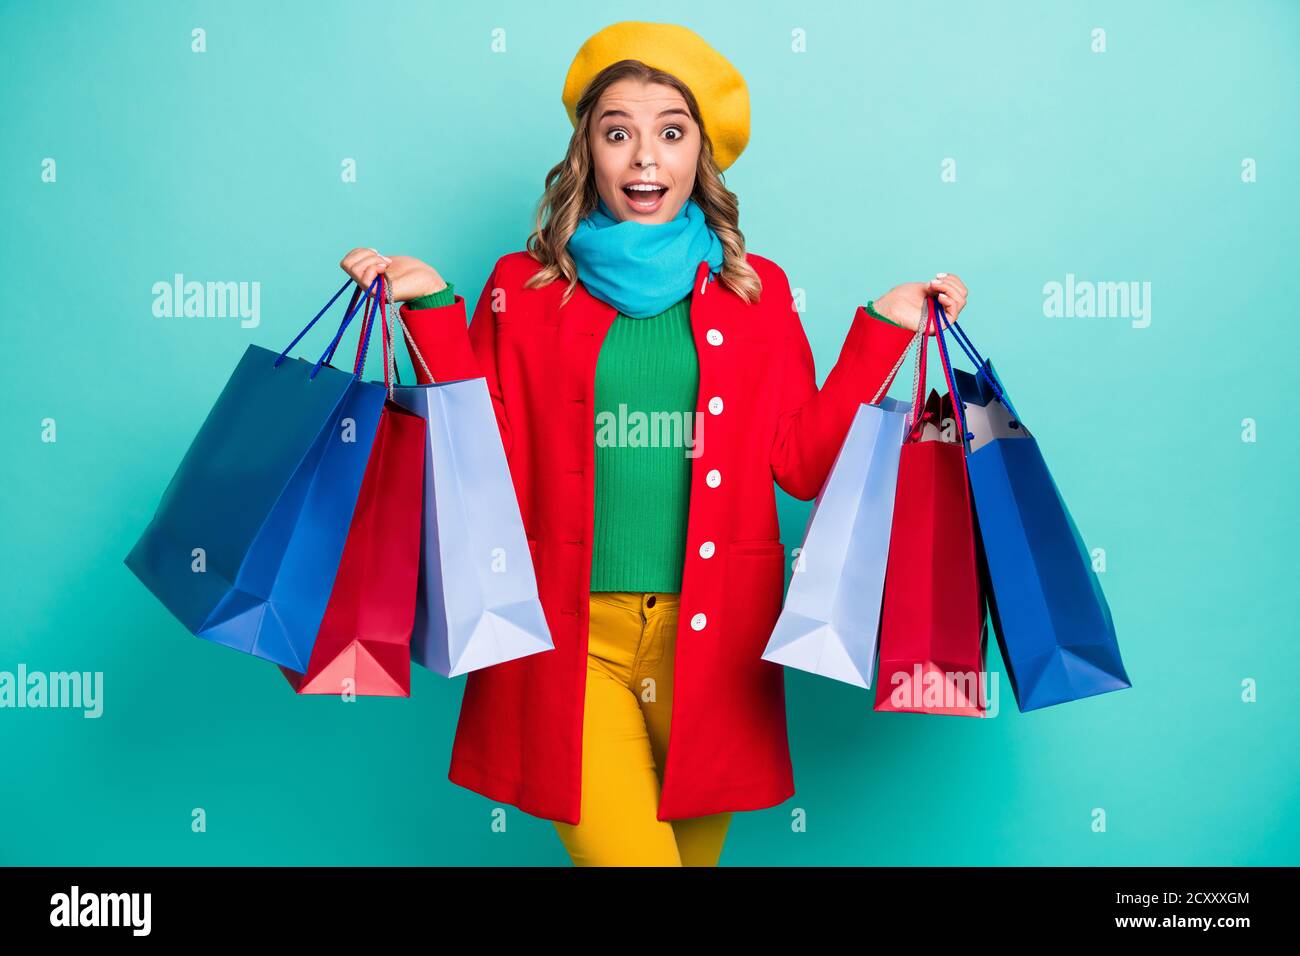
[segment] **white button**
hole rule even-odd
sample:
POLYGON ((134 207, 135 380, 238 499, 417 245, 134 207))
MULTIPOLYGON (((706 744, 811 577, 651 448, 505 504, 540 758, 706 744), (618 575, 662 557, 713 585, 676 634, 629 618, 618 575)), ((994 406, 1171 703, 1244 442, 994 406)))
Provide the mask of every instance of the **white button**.
POLYGON ((723 337, 720 331, 716 329, 709 329, 706 333, 706 339, 708 343, 714 346, 722 345, 723 337))
POLYGON ((719 486, 721 482, 721 474, 716 468, 708 472, 706 476, 706 484, 710 487, 715 488, 719 486))
POLYGON ((690 623, 692 628, 697 631, 701 630, 706 626, 707 620, 706 616, 702 613, 697 613, 692 618, 690 623))
POLYGON ((716 415, 720 414, 723 409, 723 401, 719 396, 714 396, 709 401, 707 407, 711 414, 716 415))
POLYGON ((702 558, 707 559, 713 556, 715 552, 715 546, 713 541, 704 541, 699 548, 699 553, 702 558))

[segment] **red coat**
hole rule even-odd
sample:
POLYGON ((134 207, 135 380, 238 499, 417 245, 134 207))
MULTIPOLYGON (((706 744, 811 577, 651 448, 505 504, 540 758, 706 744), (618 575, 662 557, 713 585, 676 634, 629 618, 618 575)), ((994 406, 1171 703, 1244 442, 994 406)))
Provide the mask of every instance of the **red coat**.
MULTIPOLYGON (((752 252, 746 257, 763 282, 761 300, 748 305, 709 275, 706 261, 698 265, 690 316, 699 362, 698 408, 703 438, 693 469, 674 673, 674 703, 658 820, 771 807, 795 794, 785 718, 783 667, 760 659, 781 607, 786 556, 779 535, 774 483, 804 501, 818 494, 859 403, 870 401, 913 337, 911 332, 857 310, 838 360, 820 391, 816 385, 813 357, 782 268, 752 252)), ((401 311, 436 381, 485 376, 492 395, 555 649, 468 673, 451 758, 450 781, 541 818, 579 823, 590 570, 593 532, 594 381, 599 349, 617 311, 579 286, 561 309, 564 280, 533 290, 522 285, 539 265, 522 250, 499 258, 466 329, 464 299, 440 308, 401 311)))

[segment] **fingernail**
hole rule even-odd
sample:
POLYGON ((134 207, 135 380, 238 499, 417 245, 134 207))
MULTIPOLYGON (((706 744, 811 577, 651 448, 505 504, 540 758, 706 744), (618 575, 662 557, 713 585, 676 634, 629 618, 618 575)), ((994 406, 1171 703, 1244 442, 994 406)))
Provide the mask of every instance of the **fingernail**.
POLYGON ((946 277, 948 273, 941 272, 936 275, 936 278, 940 279, 946 277))

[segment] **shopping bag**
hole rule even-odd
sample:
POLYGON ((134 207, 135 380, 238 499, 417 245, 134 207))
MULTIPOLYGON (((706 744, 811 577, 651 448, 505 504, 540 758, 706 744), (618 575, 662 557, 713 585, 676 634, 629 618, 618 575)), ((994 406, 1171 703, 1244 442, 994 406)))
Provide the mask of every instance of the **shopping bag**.
POLYGON ((877 396, 877 402, 860 404, 828 476, 813 505, 780 616, 761 658, 861 687, 870 688, 875 658, 901 448, 911 403, 877 396))
POLYGON ((286 355, 353 282, 349 280, 280 354, 250 344, 173 475, 153 517, 124 562, 191 634, 298 670, 306 668, 341 555, 385 397, 385 388, 324 364, 358 306, 358 289, 330 348, 315 364, 300 358, 286 361, 286 355))
MULTIPOLYGON (((305 674, 285 667, 280 668, 298 694, 339 694, 387 696, 410 696, 410 645, 419 569, 420 529, 426 427, 423 419, 390 400, 396 372, 384 303, 385 280, 380 276, 378 297, 385 358, 385 385, 390 397, 385 401, 329 600, 305 674)), ((368 327, 373 321, 368 304, 360 341, 368 339, 368 327)), ((359 376, 363 373, 365 356, 359 353, 353 371, 359 376)))
MULTIPOLYGON (((985 657, 987 644, 986 615, 977 559, 973 514, 963 452, 956 429, 963 428, 960 407, 954 409, 950 368, 943 362, 950 392, 942 397, 932 390, 923 408, 921 398, 925 385, 927 344, 923 341, 917 363, 912 420, 902 446, 884 589, 875 710, 983 717, 986 709, 985 657)), ((934 320, 934 299, 929 299, 931 324, 934 320)))
POLYGON ((955 369, 955 383, 968 426, 967 457, 992 624, 1017 703, 1022 712, 1130 687, 1131 683, 1120 656, 1114 622, 1087 547, 1046 464, 1038 443, 1016 412, 991 363, 983 359, 958 324, 952 324, 953 337, 976 365, 976 373, 955 369))
POLYGON ((427 420, 420 570, 410 656, 414 661, 447 678, 555 648, 539 598, 532 558, 487 385, 484 377, 437 383, 399 316, 395 318, 413 360, 422 368, 430 384, 396 387, 394 401, 427 420))

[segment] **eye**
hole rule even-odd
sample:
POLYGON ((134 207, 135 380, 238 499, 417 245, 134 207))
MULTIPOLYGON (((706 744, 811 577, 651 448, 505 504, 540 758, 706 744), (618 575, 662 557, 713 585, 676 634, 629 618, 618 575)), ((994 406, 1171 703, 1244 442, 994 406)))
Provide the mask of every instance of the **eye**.
POLYGON ((671 131, 675 131, 677 135, 670 138, 673 140, 681 140, 684 136, 684 132, 681 127, 675 126, 670 126, 665 128, 664 132, 665 134, 671 131))
POLYGON ((625 138, 627 135, 625 130, 621 128, 615 127, 607 131, 606 136, 609 141, 619 141, 612 138, 617 134, 623 134, 625 138))

